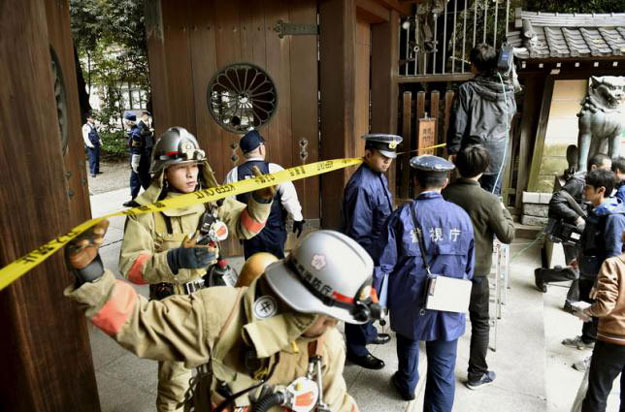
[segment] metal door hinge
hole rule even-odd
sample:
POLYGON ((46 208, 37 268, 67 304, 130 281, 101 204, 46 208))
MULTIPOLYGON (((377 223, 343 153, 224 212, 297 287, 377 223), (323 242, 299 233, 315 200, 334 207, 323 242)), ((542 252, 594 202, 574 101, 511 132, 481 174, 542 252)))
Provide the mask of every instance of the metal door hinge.
POLYGON ((318 35, 318 24, 300 24, 284 22, 283 20, 278 20, 273 30, 278 33, 279 38, 283 38, 284 36, 299 35, 318 35))

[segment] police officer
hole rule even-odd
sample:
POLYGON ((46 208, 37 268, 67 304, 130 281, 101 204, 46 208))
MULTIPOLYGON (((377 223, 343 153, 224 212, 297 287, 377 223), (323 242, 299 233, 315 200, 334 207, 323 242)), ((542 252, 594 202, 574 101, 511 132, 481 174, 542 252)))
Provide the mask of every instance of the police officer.
MULTIPOLYGON (((208 245, 196 245, 185 241, 188 236, 196 231, 201 222, 209 218, 226 225, 229 232, 238 238, 243 239, 255 236, 262 228, 270 211, 273 194, 271 190, 262 189, 253 193, 249 198, 247 205, 232 199, 217 203, 201 204, 149 214, 142 214, 128 217, 125 226, 119 261, 120 272, 130 281, 137 284, 150 284, 150 294, 153 299, 161 299, 173 294, 188 294, 205 286, 204 276, 208 266, 216 262, 219 253, 217 249, 208 245)), ((182 127, 173 127, 163 133, 154 147, 151 171, 154 177, 151 186, 135 199, 136 205, 147 205, 162 199, 172 198, 207 187, 218 186, 210 166, 195 137, 182 127)), ((171 411, 179 409, 177 405, 183 402, 191 372, 179 362, 159 362, 158 411, 171 411)))
POLYGON ((149 173, 152 149, 154 145, 154 130, 150 124, 150 113, 146 111, 142 111, 141 118, 138 122, 137 125, 140 131, 141 141, 141 157, 139 162, 138 171, 139 178, 141 185, 144 189, 144 190, 148 188, 151 182, 151 178, 149 173))
MULTIPOLYGON (((334 327, 339 320, 351 323, 361 323, 380 313, 371 291, 373 262, 366 252, 353 240, 337 232, 319 231, 307 234, 291 252, 288 259, 273 263, 247 288, 220 287, 203 289, 192 296, 177 295, 161 301, 148 301, 123 280, 116 280, 112 273, 104 270, 97 251, 109 222, 105 221, 73 242, 67 249, 66 256, 76 278, 75 284, 66 289, 65 295, 79 303, 93 323, 128 350, 143 358, 183 362, 189 367, 198 367, 198 373, 185 403, 195 402, 195 411, 226 410, 248 411, 254 401, 265 406, 282 404, 289 410, 295 405, 274 393, 284 394, 286 385, 295 393, 300 393, 298 407, 303 409, 307 403, 316 402, 319 411, 358 412, 358 407, 348 394, 342 373, 345 355, 340 334, 334 327), (318 385, 293 380, 306 376, 309 370, 314 381, 320 377, 321 397, 301 393, 308 387, 314 392, 318 385)), ((283 411, 276 407, 257 410, 283 411)))
POLYGON ((411 159, 410 166, 415 169, 416 199, 399 207, 388 219, 380 239, 382 250, 376 266, 376 283, 383 275, 388 274, 388 298, 391 326, 397 335, 398 370, 391 379, 393 385, 405 401, 415 399, 414 390, 419 379, 418 370, 419 341, 425 341, 427 358, 427 378, 423 411, 451 411, 454 397, 455 378, 454 373, 456 357, 457 340, 465 332, 465 314, 429 310, 425 310, 424 294, 426 283, 426 271, 424 267, 424 258, 429 263, 432 273, 457 278, 472 278, 474 263, 474 243, 473 230, 470 218, 462 208, 444 200, 440 193, 448 181, 448 172, 454 169, 453 164, 439 157, 422 154, 411 159), (416 226, 420 226, 427 256, 423 257, 419 246, 416 226))
MULTIPOLYGON (((128 111, 124 116, 124 121, 129 130, 128 133, 128 143, 130 154, 130 164, 131 168, 130 181, 130 185, 131 199, 122 205, 126 207, 131 207, 135 206, 134 200, 138 196, 141 186, 141 182, 139 172, 139 168, 143 152, 143 139, 141 135, 141 132, 136 122, 136 115, 128 111)), ((143 189, 147 189, 147 182, 143 189)))
MULTIPOLYGON (((385 134, 372 134, 363 136, 365 143, 365 151, 364 162, 351 177, 345 188, 343 202, 341 231, 358 242, 370 255, 375 261, 376 257, 376 239, 380 234, 384 223, 393 210, 393 199, 388 186, 388 180, 384 174, 389 168, 393 159, 397 157, 396 148, 403 141, 400 136, 385 134)), ((382 344, 389 342, 391 337, 387 334, 379 334, 371 322, 364 325, 346 325, 345 329, 347 348, 347 358, 352 362, 368 369, 380 369, 384 367, 384 362, 371 354, 366 347, 367 343, 382 344)))
POLYGON ((82 130, 83 139, 88 151, 89 159, 89 168, 91 177, 96 177, 96 175, 102 173, 99 171, 100 149, 102 142, 99 136, 95 125, 95 121, 92 114, 88 113, 86 117, 87 122, 83 125, 82 130))
MULTIPOLYGON (((268 252, 279 258, 284 258, 284 247, 287 237, 285 225, 287 214, 291 215, 293 222, 293 233, 297 233, 297 237, 301 236, 305 223, 295 187, 292 182, 286 182, 277 186, 277 192, 272 205, 272 209, 266 224, 262 231, 256 236, 243 242, 245 259, 249 258, 253 254, 261 252, 268 252)), ((247 161, 229 171, 223 184, 227 184, 254 177, 252 170, 256 166, 264 174, 277 172, 285 169, 280 166, 266 161, 266 147, 264 138, 255 130, 251 130, 240 139, 240 147, 247 161)), ((235 197, 241 202, 246 203, 249 196, 248 192, 235 197)))

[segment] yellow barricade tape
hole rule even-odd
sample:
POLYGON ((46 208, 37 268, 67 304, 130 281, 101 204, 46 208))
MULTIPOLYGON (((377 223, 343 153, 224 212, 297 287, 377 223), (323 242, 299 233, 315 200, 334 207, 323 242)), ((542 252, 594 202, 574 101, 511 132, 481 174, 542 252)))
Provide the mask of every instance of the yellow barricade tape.
MULTIPOLYGON (((312 163, 283 170, 275 173, 267 174, 251 179, 247 179, 230 184, 209 188, 173 198, 166 199, 152 204, 128 209, 112 213, 86 221, 75 227, 65 234, 54 239, 15 261, 0 269, 0 291, 47 259, 79 235, 101 221, 115 216, 132 215, 159 212, 167 209, 187 207, 193 205, 214 201, 278 184, 288 181, 298 180, 361 164, 363 160, 362 158, 345 158, 312 163)), ((422 151, 445 146, 445 143, 416 150, 422 151)))
POLYGON ((312 163, 287 169, 277 172, 220 186, 209 188, 173 198, 166 199, 149 205, 141 206, 112 213, 86 221, 75 227, 65 234, 54 239, 1 269, 0 270, 0 291, 47 259, 73 239, 99 222, 114 216, 133 215, 158 212, 168 209, 186 207, 197 204, 205 203, 279 184, 284 182, 302 179, 361 164, 363 160, 362 158, 347 158, 312 163))

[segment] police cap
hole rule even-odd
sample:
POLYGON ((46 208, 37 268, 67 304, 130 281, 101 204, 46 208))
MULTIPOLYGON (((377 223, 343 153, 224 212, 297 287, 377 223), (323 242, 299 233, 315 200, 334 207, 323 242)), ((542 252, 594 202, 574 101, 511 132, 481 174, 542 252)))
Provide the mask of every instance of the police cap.
POLYGON ((244 135, 241 139, 239 144, 241 149, 244 154, 250 152, 254 150, 264 143, 264 138, 255 130, 251 130, 244 135))
POLYGON ((381 154, 389 158, 393 159, 397 157, 396 148, 403 140, 401 136, 389 134, 368 134, 361 137, 366 141, 365 145, 365 149, 374 149, 378 150, 381 154))
POLYGON ((410 159, 410 167, 426 172, 449 172, 455 168, 454 164, 440 157, 432 155, 420 155, 414 157, 410 159))
POLYGON ((124 119, 132 122, 136 121, 136 115, 131 112, 126 112, 124 115, 124 119))

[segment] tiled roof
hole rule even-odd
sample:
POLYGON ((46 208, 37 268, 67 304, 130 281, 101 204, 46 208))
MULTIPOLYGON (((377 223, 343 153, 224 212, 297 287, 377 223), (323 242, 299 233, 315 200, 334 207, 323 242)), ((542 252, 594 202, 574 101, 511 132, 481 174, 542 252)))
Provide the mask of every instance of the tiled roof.
POLYGON ((600 57, 618 56, 625 57, 625 13, 595 14, 583 14, 575 13, 571 14, 532 12, 517 9, 516 13, 515 26, 516 31, 510 31, 507 36, 508 43, 514 47, 514 53, 516 57, 522 59, 600 57))

